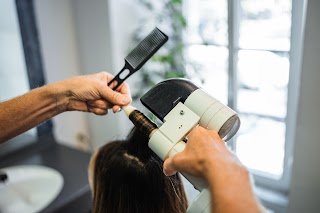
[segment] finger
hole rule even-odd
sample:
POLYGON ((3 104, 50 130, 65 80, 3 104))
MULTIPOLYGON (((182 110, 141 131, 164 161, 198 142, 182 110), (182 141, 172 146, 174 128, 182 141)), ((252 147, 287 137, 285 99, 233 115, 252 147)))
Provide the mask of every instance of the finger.
POLYGON ((86 103, 86 102, 81 101, 72 99, 69 102, 69 103, 67 107, 67 111, 72 111, 76 110, 79 111, 88 112, 88 107, 86 103))
POLYGON ((108 114, 108 110, 106 109, 97 108, 89 106, 88 107, 88 111, 93 113, 97 115, 104 115, 108 114))
MULTIPOLYGON (((111 84, 109 85, 110 82, 108 82, 108 85, 113 91, 114 89, 118 84, 118 81, 117 80, 113 80, 115 81, 111 82, 111 84)), ((117 89, 118 91, 118 88, 117 89)))
MULTIPOLYGON (((124 82, 115 90, 118 92, 124 95, 128 95, 126 96, 130 97, 129 102, 128 102, 124 105, 127 105, 131 103, 131 94, 129 86, 124 82)), ((116 111, 118 111, 120 107, 121 106, 119 106, 116 111)))
POLYGON ((106 83, 106 85, 108 85, 112 90, 116 85, 117 87, 118 82, 116 80, 114 81, 109 85, 109 84, 114 77, 113 75, 107 72, 103 71, 99 73, 97 74, 99 74, 102 81, 106 83))
POLYGON ((100 75, 99 76, 100 79, 108 84, 108 82, 110 82, 114 77, 113 75, 107 72, 103 71, 100 72, 96 75, 100 75))
POLYGON ((115 90, 117 91, 113 91, 112 88, 117 85, 117 82, 113 82, 110 86, 108 86, 108 82, 109 82, 113 79, 113 75, 110 74, 106 72, 101 72, 97 75, 100 75, 100 77, 104 83, 103 83, 102 87, 103 86, 101 94, 102 97, 113 104, 116 105, 122 106, 130 104, 131 100, 131 96, 129 86, 124 82, 115 90))
POLYGON ((125 94, 126 95, 131 96, 130 88, 129 87, 127 83, 123 82, 117 89, 117 91, 121 93, 121 94, 125 94))
POLYGON ((103 71, 100 72, 96 74, 99 79, 100 80, 104 83, 103 84, 108 86, 112 89, 118 84, 116 83, 118 82, 114 81, 109 85, 108 85, 110 82, 114 77, 113 75, 107 72, 103 71))
POLYGON ((120 112, 122 110, 120 106, 116 105, 112 107, 112 111, 115 113, 120 112))
POLYGON ((102 94, 101 94, 104 99, 110 102, 115 105, 119 105, 122 106, 127 105, 131 102, 131 98, 130 95, 124 94, 122 94, 116 91, 114 91, 110 88, 107 86, 106 85, 102 91, 102 94))
POLYGON ((172 156, 171 158, 169 158, 164 161, 163 168, 163 173, 167 176, 171 176, 175 174, 176 174, 177 170, 174 165, 172 156))
POLYGON ((103 109, 108 109, 113 107, 114 106, 107 101, 102 99, 100 99, 98 100, 87 101, 87 104, 91 106, 92 107, 103 109))

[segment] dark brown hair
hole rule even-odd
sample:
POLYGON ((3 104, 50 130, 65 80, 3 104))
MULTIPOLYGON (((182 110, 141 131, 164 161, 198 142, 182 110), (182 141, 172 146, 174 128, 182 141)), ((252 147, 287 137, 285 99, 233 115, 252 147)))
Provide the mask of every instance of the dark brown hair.
POLYGON ((186 212, 187 206, 187 200, 183 185, 181 178, 178 174, 167 178, 163 173, 162 160, 147 147, 148 138, 144 136, 134 128, 130 133, 127 139, 122 141, 114 141, 105 145, 99 149, 95 159, 93 179, 93 213, 115 212, 124 213, 179 213, 186 212))

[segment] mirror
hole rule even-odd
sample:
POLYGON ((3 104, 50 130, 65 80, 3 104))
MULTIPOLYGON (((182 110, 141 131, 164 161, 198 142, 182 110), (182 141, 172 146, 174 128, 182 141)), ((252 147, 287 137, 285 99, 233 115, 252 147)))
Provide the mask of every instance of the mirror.
MULTIPOLYGON (((36 87, 44 85, 44 77, 42 67, 40 51, 40 46, 39 44, 32 0, 2 0, 0 10, 0 93, 0 101, 4 101, 21 95, 36 87)), ((52 127, 51 120, 43 124, 24 133, 10 140, 11 141, 0 145, 0 156, 28 145, 35 142, 39 136, 46 134, 51 133, 52 127)))

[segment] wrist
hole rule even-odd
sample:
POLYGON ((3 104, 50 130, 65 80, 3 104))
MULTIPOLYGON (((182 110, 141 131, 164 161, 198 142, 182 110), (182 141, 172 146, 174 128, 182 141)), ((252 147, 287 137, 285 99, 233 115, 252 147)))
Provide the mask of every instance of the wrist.
POLYGON ((244 167, 236 157, 232 156, 229 157, 231 158, 227 158, 221 161, 220 161, 216 159, 217 158, 211 159, 207 162, 204 176, 210 186, 214 187, 223 187, 226 185, 233 185, 232 181, 233 182, 249 181, 250 183, 250 174, 248 170, 244 167))
POLYGON ((63 112, 67 111, 67 107, 69 102, 70 95, 70 91, 62 83, 58 82, 58 83, 51 84, 47 86, 47 90, 53 98, 55 106, 55 111, 56 109, 57 114, 63 113, 63 112))
POLYGON ((238 161, 238 162, 227 165, 229 163, 225 163, 225 165, 217 170, 211 170, 206 176, 211 194, 216 203, 214 208, 215 212, 224 212, 227 205, 230 212, 265 212, 263 207, 254 193, 253 186, 253 182, 252 178, 248 169, 246 168, 238 161), (233 202, 236 200, 238 202, 233 202))

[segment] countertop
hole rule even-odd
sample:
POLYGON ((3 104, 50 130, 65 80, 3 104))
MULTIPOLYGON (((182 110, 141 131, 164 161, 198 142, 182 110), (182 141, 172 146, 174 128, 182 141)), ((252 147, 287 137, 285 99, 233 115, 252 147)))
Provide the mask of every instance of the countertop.
POLYGON ((19 165, 38 165, 50 167, 60 172, 64 179, 64 186, 58 197, 48 206, 41 212, 90 212, 92 203, 87 171, 88 166, 91 154, 77 150, 57 143, 52 136, 44 136, 39 138, 37 143, 35 143, 6 156, 1 156, 0 161, 0 168, 19 165))

